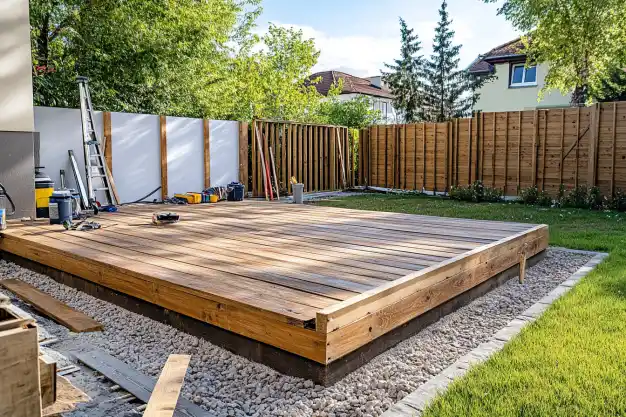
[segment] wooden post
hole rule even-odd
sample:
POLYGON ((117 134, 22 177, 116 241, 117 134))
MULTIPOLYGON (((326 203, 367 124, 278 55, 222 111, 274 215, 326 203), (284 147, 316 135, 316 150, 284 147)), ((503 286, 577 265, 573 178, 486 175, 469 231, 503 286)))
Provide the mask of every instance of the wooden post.
POLYGON ((493 114, 492 112, 493 117, 492 130, 492 188, 495 188, 495 183, 496 183, 495 179, 496 169, 495 171, 496 153, 496 136, 497 132, 496 128, 497 120, 498 113, 494 112, 493 114))
POLYGON ((388 125, 385 125, 384 128, 385 137, 384 144, 384 180, 385 188, 388 188, 388 168, 389 164, 388 157, 388 125))
POLYGON ((579 181, 579 151, 580 139, 579 141, 580 135, 580 107, 577 108, 576 131, 576 155, 575 178, 575 187, 578 187, 579 181))
POLYGON ((337 128, 333 127, 331 131, 332 131, 332 138, 329 142, 330 152, 330 190, 337 190, 336 179, 336 150, 336 142, 333 137, 337 136, 335 132, 337 128))
POLYGON ((472 158, 472 137, 473 139, 472 130, 472 123, 473 119, 471 116, 468 120, 468 174, 468 184, 471 185, 472 183, 472 176, 471 172, 472 172, 471 166, 472 158))
POLYGON ((460 141, 459 124, 459 120, 457 117, 456 121, 455 132, 456 137, 455 156, 455 185, 457 185, 458 187, 459 181, 459 145, 460 141))
POLYGON ((613 110, 612 133, 612 141, 611 164, 611 178, 610 187, 611 197, 615 196, 615 171, 616 149, 616 133, 617 111, 617 102, 613 102, 613 110))
POLYGON ((599 129, 601 112, 601 108, 599 102, 593 106, 592 130, 592 133, 589 144, 588 153, 589 164, 588 165, 588 176, 587 183, 588 187, 592 187, 596 185, 597 179, 597 162, 598 160, 597 151, 599 140, 599 129))
POLYGON ((565 126, 565 109, 561 109, 561 137, 560 148, 559 171, 559 189, 563 183, 563 162, 564 157, 563 156, 564 148, 565 126))
POLYGON ((508 176, 508 170, 509 148, 509 112, 506 112, 505 127, 505 150, 504 173, 504 181, 503 192, 505 196, 507 194, 508 176))
POLYGON ((285 140, 285 144, 287 148, 287 182, 286 184, 288 193, 291 194, 292 192, 291 178, 293 174, 293 158, 294 156, 292 146, 293 141, 292 136, 293 133, 292 128, 293 125, 290 122, 287 126, 287 132, 285 140))
POLYGON ((484 126, 485 125, 484 120, 484 114, 482 111, 480 114, 480 126, 481 138, 480 159, 479 164, 478 162, 480 175, 478 178, 482 181, 484 182, 484 165, 485 147, 484 142, 485 144, 484 131, 485 131, 484 126))
MULTIPOLYGON (((203 145, 204 155, 203 159, 204 163, 204 189, 211 187, 210 174, 210 121, 204 118, 203 123, 203 145)), ((239 169, 239 177, 241 182, 242 172, 242 152, 241 148, 242 144, 242 127, 240 122, 239 127, 239 156, 240 160, 239 169)), ((246 147, 247 149, 247 137, 246 140, 246 147)))
POLYGON ((162 200, 167 199, 168 195, 168 181, 167 146, 167 135, 166 120, 166 116, 162 115, 160 117, 160 154, 161 176, 161 194, 162 200))
POLYGON ((532 186, 536 186, 537 176, 537 171, 538 145, 539 147, 538 140, 538 128, 539 130, 538 121, 538 110, 534 110, 534 134, 533 138, 532 169, 532 186))
POLYGON ((521 148, 522 136, 522 124, 523 120, 521 110, 518 113, 518 150, 517 173, 517 193, 519 194, 521 187, 521 154, 522 146, 521 148))
POLYGON ((544 136, 542 152, 542 191, 546 190, 545 184, 546 176, 546 160, 547 154, 548 132, 548 117, 549 113, 546 109, 544 112, 544 136))
MULTIPOLYGON (((248 190, 248 166, 249 156, 248 149, 249 143, 249 138, 248 134, 249 130, 249 124, 245 122, 239 122, 239 182, 244 185, 246 190, 248 190)), ((210 175, 209 177, 209 185, 210 183, 210 175)))
POLYGON ((407 132, 408 132, 407 128, 407 124, 404 124, 403 127, 404 152, 403 154, 404 166, 404 187, 402 188, 408 189, 407 178, 407 173, 408 169, 407 167, 408 157, 408 153, 407 149, 408 141, 407 132))
POLYGON ((452 165, 452 151, 453 123, 452 121, 448 121, 446 128, 446 186, 445 184, 446 190, 444 191, 449 192, 451 185, 452 165))
POLYGON ((438 123, 436 123, 435 125, 434 123, 434 128, 433 151, 434 149, 433 156, 433 195, 436 195, 437 187, 437 141, 438 137, 437 135, 438 123))
POLYGON ((258 173, 257 157, 257 153, 256 128, 256 121, 253 120, 252 124, 251 133, 251 148, 252 156, 251 154, 252 164, 252 190, 253 196, 257 197, 258 195, 257 179, 258 173))
POLYGON ((413 184, 414 190, 417 190, 417 124, 413 124, 414 129, 413 130, 413 142, 414 158, 413 162, 414 168, 414 173, 413 184))
POLYGON ((288 193, 289 185, 288 187, 289 181, 289 177, 287 177, 287 167, 288 163, 287 156, 287 141, 288 143, 287 134, 288 124, 282 124, 280 143, 281 153, 281 176, 283 185, 288 193))
POLYGON ((103 149, 104 155, 109 172, 111 173, 113 172, 112 163, 112 136, 111 132, 112 128, 111 123, 111 112, 103 112, 103 149))

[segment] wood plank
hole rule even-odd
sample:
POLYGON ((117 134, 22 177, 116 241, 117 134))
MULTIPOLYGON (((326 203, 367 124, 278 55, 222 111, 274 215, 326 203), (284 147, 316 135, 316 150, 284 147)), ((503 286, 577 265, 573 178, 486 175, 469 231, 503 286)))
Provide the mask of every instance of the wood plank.
POLYGON ((252 188, 253 196, 258 197, 259 193, 258 180, 257 146, 257 139, 256 135, 257 131, 257 126, 256 121, 253 120, 251 130, 251 147, 252 171, 252 188))
POLYGON ((0 332, 0 417, 32 417, 41 416, 41 400, 39 368, 38 364, 39 348, 37 341, 37 328, 32 325, 26 328, 19 327, 0 332))
POLYGON ((56 400, 57 395, 56 378, 56 372, 57 368, 56 363, 52 358, 47 355, 40 355, 38 359, 39 365, 40 385, 42 408, 52 405, 56 400))
POLYGON ((518 113, 518 127, 519 125, 518 134, 518 149, 517 172, 517 193, 519 194, 521 190, 521 155, 522 145, 521 147, 522 141, 522 113, 520 110, 518 113))
POLYGON ((496 158, 496 140, 497 140, 496 136, 496 131, 497 117, 498 113, 492 113, 493 120, 492 133, 492 188, 495 188, 496 182, 495 183, 496 171, 496 162, 495 164, 496 158))
MULTIPOLYGON (((377 308, 375 304, 369 304, 368 313, 355 320, 341 318, 330 322, 333 330, 328 334, 327 345, 327 362, 331 362, 353 351, 364 344, 401 325, 415 317, 470 289, 491 277, 519 263, 519 244, 508 246, 503 242, 483 252, 483 261, 479 263, 471 263, 471 257, 464 260, 465 267, 458 271, 441 272, 430 277, 423 277, 415 288, 405 297, 393 303, 385 299, 385 305, 377 308)), ((532 256, 546 248, 548 244, 547 234, 542 237, 537 237, 532 240, 522 239, 528 246, 528 255, 532 256)))
POLYGON ((103 147, 104 155, 109 172, 113 173, 112 172, 112 133, 111 116, 111 112, 103 112, 103 147))
POLYGON ((504 183, 503 190, 505 196, 507 194, 508 176, 508 171, 509 149, 509 112, 506 112, 505 125, 505 145, 504 149, 505 153, 504 172, 504 183))
POLYGON ((576 125, 576 140, 575 144, 576 150, 575 177, 575 187, 578 187, 579 183, 579 160, 580 138, 580 124, 581 108, 579 107, 577 108, 576 125))
POLYGON ((281 156, 280 167, 281 176, 282 180, 282 188, 288 192, 289 186, 288 187, 289 179, 287 176, 287 166, 288 162, 287 155, 287 124, 282 124, 279 143, 281 156))
MULTIPOLYGON (((70 351, 71 356, 98 372, 136 397, 143 402, 147 403, 155 389, 156 383, 155 379, 145 375, 137 371, 126 364, 103 351, 89 345, 86 350, 81 351, 75 350, 70 351)), ((211 413, 193 404, 184 398, 180 398, 177 402, 176 410, 173 416, 180 417, 211 417, 211 413)))
POLYGON ((534 113, 533 135, 532 156, 532 182, 531 186, 537 186, 537 170, 538 146, 539 148, 538 137, 539 125, 538 110, 535 110, 534 113))
POLYGON ((610 187, 611 197, 615 196, 615 170, 616 150, 617 130, 616 132, 617 124, 617 102, 614 102, 613 105, 612 134, 611 153, 611 172, 610 187))
MULTIPOLYGON (((210 152, 210 120, 204 118, 203 123, 203 148, 204 154, 203 158, 204 166, 204 189, 211 187, 210 152)), ((241 161, 242 152, 241 151, 241 125, 240 123, 239 146, 239 156, 241 161)), ((242 175, 242 167, 240 162, 239 173, 240 179, 242 175)), ((247 147, 247 140, 246 142, 246 149, 247 147)))
POLYGON ((539 225, 528 230, 505 238, 488 245, 484 245, 469 252, 450 259, 442 263, 406 276, 389 284, 384 285, 323 310, 317 313, 317 330, 321 332, 331 332, 377 309, 372 306, 385 306, 402 299, 408 293, 413 293, 415 288, 420 287, 426 279, 432 277, 436 279, 457 274, 467 269, 469 265, 478 265, 491 258, 494 254, 515 249, 521 244, 540 238, 544 240, 547 247, 548 227, 545 225, 539 225))
POLYGON ((189 355, 171 354, 168 359, 161 373, 153 390, 144 413, 143 417, 173 417, 181 390, 191 357, 189 355))
POLYGON ((546 153, 548 141, 548 111, 544 111, 544 132, 542 152, 542 161, 543 165, 542 170, 542 183, 541 190, 546 191, 545 183, 546 179, 546 153))
POLYGON ((167 133, 166 122, 167 116, 161 115, 159 119, 160 121, 160 151, 161 185, 161 194, 162 200, 168 199, 168 174, 167 151, 167 133))
POLYGON ((15 279, 0 280, 0 285, 15 294, 24 301, 31 305, 39 312, 77 333, 99 331, 103 330, 102 324, 82 313, 68 306, 25 282, 15 279))
POLYGON ((295 164, 294 157, 295 159, 295 154, 293 150, 293 124, 287 124, 287 135, 286 139, 287 153, 287 181, 288 193, 291 194, 292 190, 291 178, 293 175, 293 168, 295 164))
POLYGON ((561 134, 560 147, 559 170, 559 188, 563 183, 563 177, 564 149, 565 127, 565 109, 561 109, 561 134))
MULTIPOLYGON (((248 191, 249 189, 248 162, 249 164, 249 124, 246 122, 239 122, 239 182, 245 186, 245 190, 248 191)), ((210 159, 209 161, 209 174, 210 172, 210 159)), ((210 183, 210 174, 209 176, 209 185, 210 183)))

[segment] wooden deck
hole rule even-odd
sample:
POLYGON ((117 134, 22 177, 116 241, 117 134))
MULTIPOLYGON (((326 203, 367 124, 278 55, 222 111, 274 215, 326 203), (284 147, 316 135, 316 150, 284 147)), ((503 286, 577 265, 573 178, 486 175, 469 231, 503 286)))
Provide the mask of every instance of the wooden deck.
POLYGON ((246 201, 213 205, 175 206, 134 205, 122 207, 118 213, 97 216, 104 229, 89 232, 65 231, 60 226, 11 224, 0 240, 1 250, 74 275, 101 285, 326 365, 348 354, 378 337, 519 263, 521 256, 530 257, 544 250, 548 243, 548 226, 469 220, 309 206, 246 201), (165 210, 177 211, 182 220, 174 225, 157 227, 150 224, 152 212, 165 210))

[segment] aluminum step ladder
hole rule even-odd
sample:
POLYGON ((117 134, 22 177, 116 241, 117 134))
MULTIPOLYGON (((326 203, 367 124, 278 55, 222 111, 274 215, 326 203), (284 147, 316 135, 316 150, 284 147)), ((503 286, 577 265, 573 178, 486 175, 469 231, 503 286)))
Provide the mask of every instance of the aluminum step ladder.
POLYGON ((106 143, 101 145, 98 135, 95 128, 94 114, 88 84, 88 77, 78 76, 76 79, 79 87, 83 140, 86 176, 86 195, 87 201, 82 203, 87 205, 87 208, 96 208, 96 193, 101 191, 104 196, 104 201, 98 201, 102 206, 113 205, 117 205, 119 201, 112 176, 109 170, 103 153, 106 143))

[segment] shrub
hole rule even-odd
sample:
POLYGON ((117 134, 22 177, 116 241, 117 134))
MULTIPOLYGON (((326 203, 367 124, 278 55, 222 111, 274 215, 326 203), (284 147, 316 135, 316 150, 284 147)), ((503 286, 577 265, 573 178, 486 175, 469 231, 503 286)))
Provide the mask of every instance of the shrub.
POLYGON ((520 200, 523 204, 530 205, 536 205, 545 207, 549 207, 553 205, 553 201, 549 194, 545 190, 539 191, 537 186, 533 186, 520 190, 520 200))
POLYGON ((620 189, 618 189, 613 196, 607 203, 607 207, 612 210, 620 211, 626 211, 626 194, 620 189))
POLYGON ((458 201, 479 202, 497 202, 502 200, 503 192, 501 189, 485 187, 481 181, 476 181, 472 184, 467 186, 452 186, 450 192, 450 198, 458 201))

